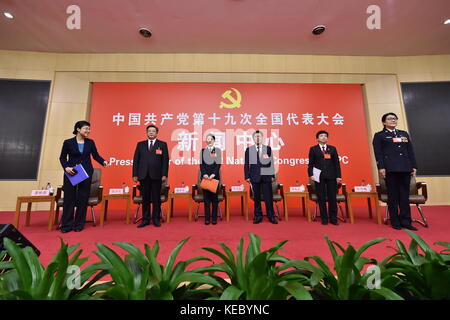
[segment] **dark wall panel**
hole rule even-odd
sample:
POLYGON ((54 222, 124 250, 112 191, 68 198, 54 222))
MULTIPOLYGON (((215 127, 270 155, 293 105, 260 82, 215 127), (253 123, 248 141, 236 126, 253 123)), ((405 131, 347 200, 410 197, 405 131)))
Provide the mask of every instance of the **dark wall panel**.
POLYGON ((48 101, 50 88, 50 81, 16 80, 0 79, 0 179, 7 180, 36 180, 37 176, 48 101))
POLYGON ((450 82, 427 82, 425 83, 402 83, 401 86, 409 130, 415 149, 418 166, 418 175, 440 176, 445 175, 450 175, 450 82))

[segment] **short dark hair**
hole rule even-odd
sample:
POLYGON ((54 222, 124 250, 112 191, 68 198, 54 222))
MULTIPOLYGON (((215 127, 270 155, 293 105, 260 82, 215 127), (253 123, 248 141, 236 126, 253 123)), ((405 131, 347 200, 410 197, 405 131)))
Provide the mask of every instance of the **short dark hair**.
MULTIPOLYGON (((385 122, 387 117, 390 115, 395 116, 396 119, 398 119, 398 117, 395 113, 391 112, 384 114, 381 119, 382 123, 384 123, 385 122)), ((384 124, 383 126, 385 127, 384 124)))
POLYGON ((324 130, 321 130, 317 132, 316 135, 316 139, 318 139, 319 135, 324 134, 326 134, 328 138, 329 135, 328 132, 324 130))
POLYGON ((82 120, 81 121, 77 121, 74 126, 73 134, 77 134, 77 129, 80 129, 85 126, 89 126, 90 128, 90 123, 88 121, 82 120))
POLYGON ((214 142, 216 139, 214 135, 210 133, 210 134, 207 135, 206 138, 210 137, 209 136, 213 138, 214 142))
POLYGON ((157 134, 159 131, 158 127, 154 126, 156 125, 150 124, 152 125, 148 125, 146 128, 146 131, 148 131, 148 129, 152 127, 156 129, 157 134))
POLYGON ((263 135, 263 134, 260 130, 256 130, 252 135, 253 138, 256 134, 259 134, 263 135))

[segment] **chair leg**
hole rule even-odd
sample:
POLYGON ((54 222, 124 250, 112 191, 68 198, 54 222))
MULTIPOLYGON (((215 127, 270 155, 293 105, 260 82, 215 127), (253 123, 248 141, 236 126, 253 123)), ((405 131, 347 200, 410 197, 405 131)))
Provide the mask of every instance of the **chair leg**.
POLYGON ((139 210, 141 205, 142 204, 138 203, 138 206, 135 214, 133 220, 133 224, 135 224, 142 219, 138 217, 139 213, 139 210))
POLYGON ((315 221, 317 217, 318 208, 318 204, 319 203, 315 202, 315 206, 313 215, 312 220, 313 221, 315 221))
POLYGON ((160 220, 163 222, 167 221, 165 219, 165 215, 161 204, 160 211, 160 220))
POLYGON ((339 203, 338 205, 339 211, 341 212, 341 216, 340 220, 344 222, 345 224, 346 222, 346 217, 344 213, 341 205, 339 203))
POLYGON ((390 220, 388 209, 388 206, 386 206, 386 210, 385 214, 384 223, 385 224, 387 225, 389 220, 390 220))
POLYGON ((428 228, 428 225, 426 217, 425 217, 419 204, 416 204, 416 206, 421 216, 422 220, 423 221, 415 219, 411 220, 414 222, 416 222, 422 225, 423 226, 428 228))
POLYGON ((197 207, 196 212, 194 218, 195 221, 198 221, 199 215, 200 202, 199 201, 197 207))
POLYGON ((222 213, 220 205, 220 202, 218 205, 218 215, 220 220, 222 221, 223 220, 222 213))
POLYGON ((94 228, 96 225, 96 220, 95 215, 94 208, 95 207, 91 206, 91 212, 93 224, 94 228))
POLYGON ((277 210, 277 216, 278 220, 281 220, 282 219, 280 213, 279 209, 278 202, 275 202, 275 203, 277 210))

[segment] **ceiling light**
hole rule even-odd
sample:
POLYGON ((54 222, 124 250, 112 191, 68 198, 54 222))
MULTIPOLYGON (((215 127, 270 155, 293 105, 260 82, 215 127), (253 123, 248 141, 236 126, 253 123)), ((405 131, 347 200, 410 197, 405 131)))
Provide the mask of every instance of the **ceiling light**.
POLYGON ((450 24, 450 19, 448 19, 444 21, 444 24, 450 24))
POLYGON ((13 19, 14 18, 12 14, 8 12, 4 12, 4 16, 10 19, 13 19))

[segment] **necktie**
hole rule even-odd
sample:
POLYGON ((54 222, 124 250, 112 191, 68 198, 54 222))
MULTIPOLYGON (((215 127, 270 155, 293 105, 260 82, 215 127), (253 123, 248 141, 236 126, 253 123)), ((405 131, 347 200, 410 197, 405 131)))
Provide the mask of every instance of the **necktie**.
POLYGON ((326 152, 325 147, 325 146, 322 146, 322 153, 325 154, 325 150, 326 152))
POLYGON ((153 141, 151 140, 150 142, 149 151, 151 151, 153 147, 153 141))

